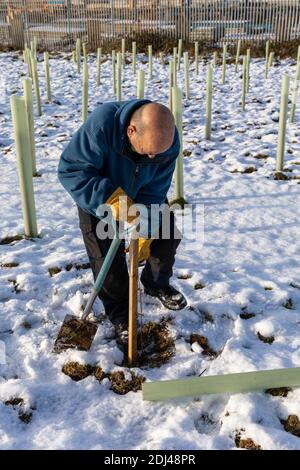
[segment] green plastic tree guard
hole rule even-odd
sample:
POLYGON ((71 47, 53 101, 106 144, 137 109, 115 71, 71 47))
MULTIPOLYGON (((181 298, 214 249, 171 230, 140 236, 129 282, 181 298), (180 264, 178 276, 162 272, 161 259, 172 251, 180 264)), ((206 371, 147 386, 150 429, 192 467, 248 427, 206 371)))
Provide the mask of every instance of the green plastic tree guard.
POLYGON ((211 65, 208 65, 207 69, 206 84, 206 112, 205 133, 205 138, 210 140, 211 136, 211 131, 212 109, 212 87, 213 69, 211 65))
POLYGON ((247 49, 247 56, 246 54, 247 62, 247 66, 246 83, 246 90, 247 94, 249 93, 249 89, 250 75, 250 49, 247 49))
POLYGON ((242 84, 242 110, 245 111, 246 96, 246 92, 247 88, 246 87, 247 69, 247 57, 245 56, 243 56, 243 65, 242 84))
POLYGON ((97 66, 96 64, 97 70, 97 72, 96 81, 98 87, 100 85, 101 73, 101 68, 102 52, 102 48, 100 47, 101 48, 97 48, 97 66))
POLYGON ((134 40, 132 43, 132 69, 135 76, 136 73, 136 43, 134 40))
POLYGON ((39 81, 37 69, 37 62, 33 55, 31 54, 30 56, 32 72, 33 74, 33 82, 35 94, 38 117, 42 115, 41 104, 40 94, 39 81))
POLYGON ((238 71, 238 67, 240 54, 241 44, 241 40, 238 40, 237 47, 235 62, 235 69, 236 73, 238 71))
POLYGON ((142 386, 143 400, 157 401, 178 398, 200 396, 204 394, 210 394, 227 393, 231 394, 240 393, 248 393, 267 390, 272 388, 287 387, 295 388, 300 386, 300 367, 295 368, 268 370, 228 374, 224 375, 201 377, 196 377, 174 380, 149 382, 145 382, 142 386))
POLYGON ((88 71, 88 65, 86 61, 87 60, 84 60, 83 65, 83 69, 82 88, 82 121, 83 123, 86 119, 88 115, 88 80, 89 76, 88 71))
POLYGON ((287 113, 288 107, 289 85, 289 76, 283 74, 282 81, 281 94, 280 111, 279 124, 278 137, 277 150, 276 167, 276 171, 281 172, 283 169, 284 155, 285 145, 286 129, 287 113))
POLYGON ((145 74, 144 70, 140 69, 137 74, 137 98, 139 99, 143 99, 144 97, 144 90, 145 74))
POLYGON ((179 133, 180 141, 180 151, 176 161, 175 174, 175 200, 181 200, 184 198, 183 175, 183 156, 182 152, 183 146, 182 118, 182 91, 178 87, 174 86, 172 89, 172 110, 175 121, 176 126, 179 133))
POLYGON ((183 42, 182 44, 182 39, 179 39, 178 42, 178 70, 180 70, 180 66, 182 53, 182 48, 183 42))
POLYGON ((111 56, 112 64, 112 74, 113 90, 113 94, 116 95, 116 55, 115 50, 112 50, 111 56))
POLYGON ((29 134, 28 121, 25 99, 24 97, 13 95, 10 100, 14 135, 18 168, 18 172, 21 196, 25 236, 34 238, 38 236, 33 186, 32 175, 32 166, 31 147, 29 134))
POLYGON ((148 53, 149 69, 149 80, 152 80, 153 76, 153 64, 152 49, 152 45, 149 45, 148 48, 148 53))
POLYGON ((266 79, 268 75, 268 71, 269 55, 269 41, 266 41, 265 52, 265 77, 266 79))
POLYGON ((300 79, 300 61, 298 61, 297 64, 296 72, 294 81, 292 98, 290 116, 290 122, 293 123, 294 123, 295 117, 296 103, 298 94, 298 83, 300 79))
POLYGON ((124 68, 125 66, 125 59, 126 55, 125 46, 125 38, 122 38, 121 41, 121 64, 124 68))
POLYGON ((198 59, 199 53, 199 45, 198 41, 196 41, 194 47, 195 53, 194 51, 195 61, 194 59, 195 63, 195 71, 197 77, 199 74, 199 63, 198 59))
POLYGON ((226 68, 227 50, 227 46, 225 43, 223 46, 223 53, 222 70, 222 84, 226 83, 225 82, 226 76, 226 68))
POLYGON ((186 100, 189 100, 190 98, 190 94, 189 75, 189 63, 188 52, 184 52, 183 57, 184 55, 184 66, 185 84, 185 90, 186 100))
POLYGON ((81 68, 81 42, 80 38, 77 38, 76 43, 76 53, 77 71, 79 75, 81 68))
POLYGON ((116 83, 117 91, 116 95, 117 101, 121 101, 122 97, 122 55, 119 51, 117 54, 117 59, 116 78, 116 83))
POLYGON ((50 101, 51 101, 52 97, 51 96, 51 88, 50 79, 49 60, 49 54, 46 50, 46 52, 44 52, 44 58, 45 74, 46 84, 47 100, 50 101))
POLYGON ((23 79, 24 96, 26 108, 28 120, 28 129, 30 142, 31 154, 32 172, 32 176, 37 176, 36 161, 35 141, 34 134, 34 126, 33 107, 32 84, 32 80, 28 77, 23 79))

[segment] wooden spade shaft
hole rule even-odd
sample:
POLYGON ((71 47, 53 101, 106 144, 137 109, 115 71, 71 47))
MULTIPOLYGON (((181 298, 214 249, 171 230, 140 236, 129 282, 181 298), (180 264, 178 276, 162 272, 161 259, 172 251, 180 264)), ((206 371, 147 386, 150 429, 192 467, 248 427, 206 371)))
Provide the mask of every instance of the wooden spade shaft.
POLYGON ((138 301, 138 239, 131 237, 129 252, 130 260, 129 283, 129 324, 128 357, 128 361, 129 365, 133 365, 136 361, 137 351, 137 323, 138 301))

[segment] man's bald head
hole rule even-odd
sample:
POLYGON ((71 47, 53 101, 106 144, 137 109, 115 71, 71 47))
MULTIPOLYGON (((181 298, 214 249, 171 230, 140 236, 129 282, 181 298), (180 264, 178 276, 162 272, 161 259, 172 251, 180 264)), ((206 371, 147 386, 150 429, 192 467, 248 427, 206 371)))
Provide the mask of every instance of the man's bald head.
POLYGON ((167 107, 158 103, 147 103, 136 110, 131 117, 130 122, 127 128, 127 135, 130 142, 136 152, 142 154, 147 154, 150 158, 154 158, 158 154, 163 153, 170 148, 174 140, 175 124, 173 115, 167 107))

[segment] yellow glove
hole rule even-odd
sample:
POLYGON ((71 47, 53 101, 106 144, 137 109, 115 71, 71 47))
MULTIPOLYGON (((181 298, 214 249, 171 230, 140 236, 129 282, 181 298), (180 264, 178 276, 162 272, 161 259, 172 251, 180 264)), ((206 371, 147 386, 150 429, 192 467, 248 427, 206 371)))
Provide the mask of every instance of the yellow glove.
POLYGON ((129 216, 128 211, 133 203, 132 199, 128 196, 126 194, 120 186, 113 193, 105 203, 111 205, 112 213, 115 220, 125 222, 132 223, 137 216, 129 216))
POLYGON ((150 238, 150 239, 139 238, 138 243, 138 262, 146 260, 150 257, 150 246, 153 239, 150 238))

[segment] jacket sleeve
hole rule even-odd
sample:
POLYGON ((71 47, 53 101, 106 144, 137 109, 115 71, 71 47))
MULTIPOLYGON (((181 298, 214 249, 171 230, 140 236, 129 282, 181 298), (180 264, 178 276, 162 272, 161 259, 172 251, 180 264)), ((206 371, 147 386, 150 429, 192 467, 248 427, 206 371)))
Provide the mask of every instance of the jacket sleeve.
POLYGON ((102 175, 104 164, 105 152, 107 148, 105 136, 101 130, 97 130, 97 132, 91 132, 85 122, 73 136, 70 142, 61 155, 58 168, 58 177, 60 182, 78 205, 84 210, 96 216, 96 212, 97 208, 100 204, 105 202, 115 189, 110 179, 102 175))

